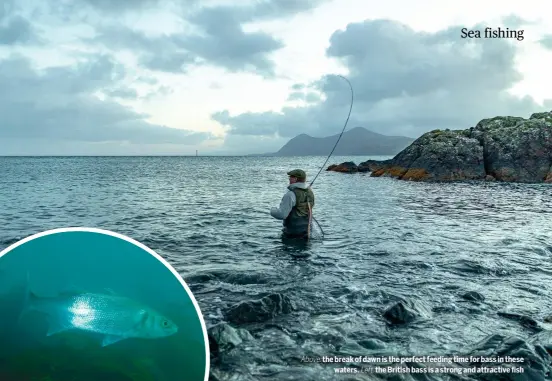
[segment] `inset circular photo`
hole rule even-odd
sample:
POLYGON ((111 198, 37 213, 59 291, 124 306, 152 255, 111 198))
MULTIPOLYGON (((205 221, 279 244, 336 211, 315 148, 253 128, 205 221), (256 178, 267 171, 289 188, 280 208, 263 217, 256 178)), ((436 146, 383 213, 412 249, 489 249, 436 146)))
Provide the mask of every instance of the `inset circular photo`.
POLYGON ((110 231, 88 228, 69 228, 46 231, 24 239, 0 252, 0 381, 172 381, 176 380, 207 381, 209 374, 209 349, 205 324, 198 305, 187 285, 170 264, 152 250, 132 239, 110 231))

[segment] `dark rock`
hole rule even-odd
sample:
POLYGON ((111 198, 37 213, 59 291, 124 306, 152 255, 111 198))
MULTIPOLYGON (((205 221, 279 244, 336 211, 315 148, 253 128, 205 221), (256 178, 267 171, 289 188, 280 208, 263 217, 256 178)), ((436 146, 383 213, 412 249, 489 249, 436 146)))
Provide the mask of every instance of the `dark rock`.
POLYGON ((529 119, 539 119, 547 121, 552 121, 552 110, 551 112, 547 112, 533 113, 530 117, 529 119))
POLYGON ((505 318, 512 320, 518 321, 524 327, 539 331, 543 329, 542 328, 538 322, 534 319, 530 317, 526 316, 522 314, 507 312, 497 312, 498 315, 505 318))
POLYGON ((378 169, 387 164, 388 161, 387 161, 366 160, 368 161, 361 162, 358 166, 358 171, 361 172, 372 172, 378 169))
MULTIPOLYGON (((244 329, 237 329, 225 323, 220 323, 208 329, 208 334, 210 341, 210 347, 211 345, 211 341, 216 349, 217 354, 222 351, 227 351, 232 349, 238 346, 244 341, 248 341, 254 339, 248 331, 244 329)), ((215 351, 211 350, 212 354, 215 351)))
POLYGON ((541 345, 544 347, 548 354, 552 355, 552 331, 548 330, 544 330, 534 335, 528 340, 531 344, 536 345, 541 345))
POLYGON ((209 349, 211 356, 216 358, 217 357, 220 355, 220 349, 216 339, 210 334, 208 332, 208 337, 209 349))
POLYGON ((372 172, 385 166, 389 161, 366 160, 368 161, 361 162, 358 166, 353 162, 346 162, 339 164, 333 164, 328 167, 326 171, 331 171, 345 173, 355 173, 359 172, 363 173, 368 172, 372 172))
POLYGON ((415 141, 411 145, 396 156, 387 164, 372 172, 372 177, 387 176, 405 180, 421 181, 426 180, 435 180, 439 181, 483 179, 486 175, 485 171, 483 149, 478 140, 464 135, 455 131, 433 131, 423 135, 415 141))
POLYGON ((353 162, 346 162, 336 165, 330 165, 327 169, 327 171, 341 172, 344 173, 354 173, 358 172, 358 168, 356 164, 353 162))
POLYGON ((551 164, 550 155, 552 151, 552 117, 542 117, 546 114, 552 116, 552 113, 539 113, 526 120, 522 118, 510 117, 499 117, 483 120, 474 128, 473 136, 480 141, 485 153, 485 172, 500 181, 529 183, 542 182, 549 176, 551 164))
POLYGON ((482 301, 485 299, 484 296, 479 293, 475 291, 468 291, 462 295, 462 298, 466 300, 480 302, 478 301, 482 301))
POLYGON ((495 358, 496 361, 491 363, 482 363, 481 361, 471 362, 471 365, 478 367, 523 368, 523 372, 502 373, 499 378, 494 374, 490 373, 482 374, 478 374, 478 379, 483 380, 507 380, 518 381, 541 380, 548 379, 549 375, 552 370, 550 366, 552 358, 542 345, 529 343, 520 338, 513 336, 508 337, 502 335, 496 334, 488 337, 475 345, 473 349, 469 351, 468 355, 479 358, 495 358), (509 362, 506 358, 507 356, 511 358, 521 358, 523 362, 509 362))
POLYGON ((292 312, 295 308, 293 303, 287 296, 280 294, 271 294, 258 300, 243 302, 230 307, 225 314, 226 319, 230 322, 237 324, 260 322, 264 322, 271 319, 280 314, 286 314, 292 312))
POLYGON ((209 381, 257 381, 257 378, 253 377, 251 374, 243 372, 240 370, 234 368, 234 369, 226 371, 221 371, 217 369, 211 369, 209 373, 209 381))
POLYGON ((361 340, 357 343, 360 345, 365 348, 370 350, 379 349, 385 349, 386 347, 385 343, 379 339, 371 338, 372 339, 361 340))
POLYGON ((221 381, 217 374, 218 372, 215 370, 211 369, 209 373, 209 377, 208 381, 221 381))
POLYGON ((416 320, 420 318, 426 318, 430 317, 430 313, 428 309, 424 306, 419 303, 416 303, 410 300, 402 300, 395 303, 389 307, 384 311, 383 315, 390 323, 395 324, 404 324, 409 323, 416 320))
POLYGON ((518 117, 506 116, 483 119, 474 127, 463 130, 435 130, 425 133, 392 159, 380 162, 371 160, 360 164, 356 170, 360 172, 371 172, 372 177, 386 176, 403 180, 424 181, 441 181, 476 180, 533 183, 552 183, 552 112, 533 113, 529 119, 518 117))

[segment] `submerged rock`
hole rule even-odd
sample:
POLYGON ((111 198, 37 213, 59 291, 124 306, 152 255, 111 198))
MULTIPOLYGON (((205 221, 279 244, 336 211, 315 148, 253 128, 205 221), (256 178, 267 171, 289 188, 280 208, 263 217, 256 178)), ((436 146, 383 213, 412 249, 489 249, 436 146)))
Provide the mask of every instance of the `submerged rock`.
POLYGON ((386 346, 384 342, 378 339, 374 338, 369 338, 371 339, 367 339, 358 341, 358 344, 365 348, 366 349, 372 350, 377 349, 386 349, 386 346))
POLYGON ((470 366, 481 367, 510 368, 512 369, 517 368, 517 372, 501 373, 499 377, 495 374, 489 373, 477 375, 479 380, 514 380, 518 381, 541 380, 548 379, 549 375, 552 370, 551 365, 552 358, 543 346, 538 343, 531 344, 518 337, 495 334, 488 337, 478 343, 467 354, 479 360, 474 362, 470 362, 470 366), (523 371, 518 371, 521 366, 523 371), (495 361, 490 362, 491 358, 495 361))
POLYGON ((225 314, 226 319, 230 322, 237 324, 264 322, 271 319, 280 314, 286 314, 292 312, 295 308, 293 303, 287 296, 280 294, 271 294, 258 300, 243 302, 230 307, 225 314))
POLYGON ((476 291, 468 291, 462 295, 462 298, 469 301, 477 302, 481 302, 485 300, 484 296, 478 292, 476 291))
POLYGON ((425 133, 392 159, 378 162, 373 160, 363 163, 357 167, 357 172, 362 165, 364 170, 368 169, 372 177, 391 177, 403 180, 422 181, 440 181, 473 180, 533 183, 552 183, 552 112, 534 113, 528 119, 518 117, 506 116, 484 119, 475 126, 465 130, 435 130, 425 133))
POLYGON ((209 373, 209 381, 257 381, 254 377, 248 373, 245 373, 237 369, 233 369, 230 371, 224 372, 226 371, 221 371, 217 369, 211 369, 209 373))
POLYGON ((389 307, 384 311, 383 315, 390 323, 395 324, 404 324, 409 323, 416 320, 430 317, 430 312, 426 307, 419 303, 409 300, 402 300, 395 303, 389 307))
POLYGON ((244 329, 235 328, 225 323, 220 323, 208 329, 208 335, 212 340, 214 342, 218 352, 223 351, 227 351, 236 347, 243 343, 242 342, 251 340, 255 339, 248 331, 244 329))
POLYGON ((523 326, 530 329, 538 331, 542 330, 542 328, 540 324, 534 319, 528 316, 522 314, 509 312, 497 312, 498 315, 505 318, 512 320, 517 321, 523 326))

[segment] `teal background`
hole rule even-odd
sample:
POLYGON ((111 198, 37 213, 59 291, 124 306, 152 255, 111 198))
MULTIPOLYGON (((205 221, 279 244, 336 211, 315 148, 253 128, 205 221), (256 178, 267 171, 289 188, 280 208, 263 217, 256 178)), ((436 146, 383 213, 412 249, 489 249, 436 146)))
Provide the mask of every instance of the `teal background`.
POLYGON ((189 295, 172 273, 156 258, 141 248, 125 240, 101 233, 74 231, 42 236, 20 245, 0 258, 0 367, 29 380, 39 379, 50 380, 63 379, 79 371, 77 364, 93 379, 118 380, 180 380, 203 381, 205 377, 206 353, 204 334, 199 317, 189 295), (21 308, 28 271, 31 289, 39 295, 46 296, 69 290, 80 290, 88 292, 105 292, 108 288, 117 294, 137 300, 166 315, 179 326, 179 331, 173 336, 154 340, 128 339, 104 348, 99 345, 98 337, 73 331, 45 338, 47 324, 43 315, 33 313, 26 316, 17 325, 17 321, 21 308), (59 362, 61 357, 68 359, 56 365, 57 371, 50 370, 46 363, 51 363, 53 353, 59 362))

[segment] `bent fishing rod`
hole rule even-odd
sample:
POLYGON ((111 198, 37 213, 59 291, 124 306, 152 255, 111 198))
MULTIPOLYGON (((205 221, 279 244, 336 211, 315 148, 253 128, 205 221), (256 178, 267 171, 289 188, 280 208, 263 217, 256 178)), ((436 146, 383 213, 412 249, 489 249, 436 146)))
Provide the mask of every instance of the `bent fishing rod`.
POLYGON ((345 130, 351 115, 354 99, 354 93, 353 88, 349 80, 345 77, 341 75, 336 76, 340 77, 346 81, 347 81, 351 91, 351 101, 349 111, 345 123, 341 132, 333 148, 328 156, 326 160, 315 177, 310 184, 309 187, 312 187, 312 185, 321 172, 323 170, 329 159, 333 153, 339 142, 345 130))
MULTIPOLYGON (((349 111, 345 123, 341 132, 333 148, 329 154, 326 160, 312 181, 309 185, 309 189, 325 167, 328 161, 335 150, 346 128, 351 115, 353 105, 354 101, 354 91, 352 85, 349 80, 345 77, 341 75, 336 75, 343 79, 347 82, 350 88, 351 94, 351 99, 349 111)), ((314 220, 321 231, 323 236, 325 235, 324 231, 316 219, 312 215, 311 209, 309 204, 310 217, 314 220)), ((310 223, 309 226, 310 229, 310 223)), ((310 230, 309 233, 310 236, 310 230)))

